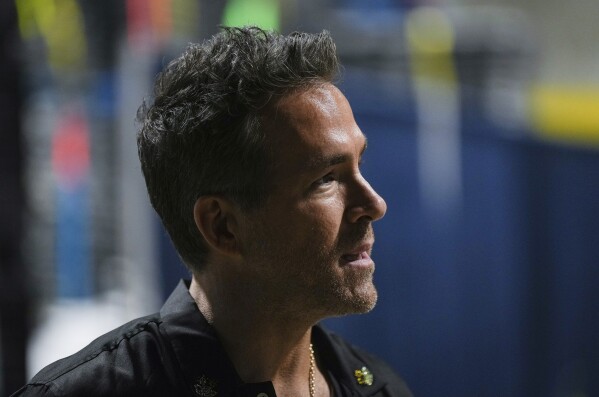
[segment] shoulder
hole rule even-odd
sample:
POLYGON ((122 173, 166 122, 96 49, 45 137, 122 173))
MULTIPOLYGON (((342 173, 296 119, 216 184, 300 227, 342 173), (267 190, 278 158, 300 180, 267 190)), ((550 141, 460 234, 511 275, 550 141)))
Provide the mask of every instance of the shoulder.
POLYGON ((160 333, 161 318, 156 314, 134 320, 98 338, 77 353, 51 364, 43 369, 25 386, 13 396, 64 396, 87 395, 88 397, 106 395, 135 395, 137 390, 148 389, 153 383, 157 392, 163 389, 166 379, 163 364, 166 346, 160 333))
POLYGON ((352 365, 352 369, 356 378, 361 377, 368 376, 368 372, 375 378, 377 383, 385 384, 385 390, 389 393, 388 395, 396 397, 411 397, 412 394, 403 378, 386 362, 378 356, 348 342, 340 336, 332 332, 327 330, 323 331, 328 335, 333 346, 337 353, 344 362, 352 365))

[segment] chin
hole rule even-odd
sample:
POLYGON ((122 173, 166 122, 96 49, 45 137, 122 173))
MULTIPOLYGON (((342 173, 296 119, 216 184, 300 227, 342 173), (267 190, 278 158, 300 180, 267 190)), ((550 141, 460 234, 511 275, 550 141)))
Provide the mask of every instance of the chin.
POLYGON ((336 308, 333 311, 332 315, 336 317, 354 314, 364 314, 370 312, 375 306, 377 302, 378 296, 377 292, 374 286, 372 284, 368 287, 364 287, 364 289, 359 291, 355 291, 345 296, 337 302, 336 308))
POLYGON ((371 278, 369 281, 364 283, 358 288, 353 291, 353 301, 357 309, 359 310, 358 313, 365 313, 371 311, 375 306, 377 302, 378 298, 378 293, 376 288, 371 278))
POLYGON ((365 298, 356 302, 354 314, 364 314, 369 312, 375 308, 377 302, 378 296, 375 290, 374 295, 370 295, 367 297, 363 297, 365 298))

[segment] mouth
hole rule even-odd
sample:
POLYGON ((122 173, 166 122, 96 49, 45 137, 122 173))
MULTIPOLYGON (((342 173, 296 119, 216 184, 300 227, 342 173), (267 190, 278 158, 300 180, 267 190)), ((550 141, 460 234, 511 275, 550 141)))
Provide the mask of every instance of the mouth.
POLYGON ((372 244, 364 244, 351 252, 343 254, 341 257, 342 266, 361 267, 370 267, 374 264, 369 254, 371 250, 372 244))

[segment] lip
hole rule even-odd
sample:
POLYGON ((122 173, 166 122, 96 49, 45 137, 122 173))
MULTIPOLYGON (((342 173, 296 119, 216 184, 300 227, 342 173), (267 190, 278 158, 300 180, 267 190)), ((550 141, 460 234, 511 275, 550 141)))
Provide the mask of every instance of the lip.
POLYGON ((342 266, 346 266, 367 268, 370 267, 374 264, 369 254, 372 248, 372 244, 363 244, 350 252, 346 253, 341 256, 341 262, 342 266))

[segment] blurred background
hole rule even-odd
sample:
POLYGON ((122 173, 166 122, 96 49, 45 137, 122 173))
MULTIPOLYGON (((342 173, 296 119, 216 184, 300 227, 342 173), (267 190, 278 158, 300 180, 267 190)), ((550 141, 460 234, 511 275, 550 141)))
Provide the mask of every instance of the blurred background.
POLYGON ((371 314, 325 321, 330 328, 386 359, 404 376, 416 396, 572 396, 599 396, 599 39, 599 4, 594 0, 558 1, 474 0, 103 0, 6 0, 0 4, 0 395, 9 395, 46 364, 80 349, 95 337, 132 318, 156 311, 180 278, 188 276, 148 202, 137 159, 135 114, 143 98, 150 98, 153 76, 188 44, 215 34, 218 25, 257 25, 282 32, 331 30, 345 67, 340 86, 352 104, 358 123, 370 140, 363 171, 388 202, 388 215, 376 225, 377 239, 374 254, 380 301, 371 314))

